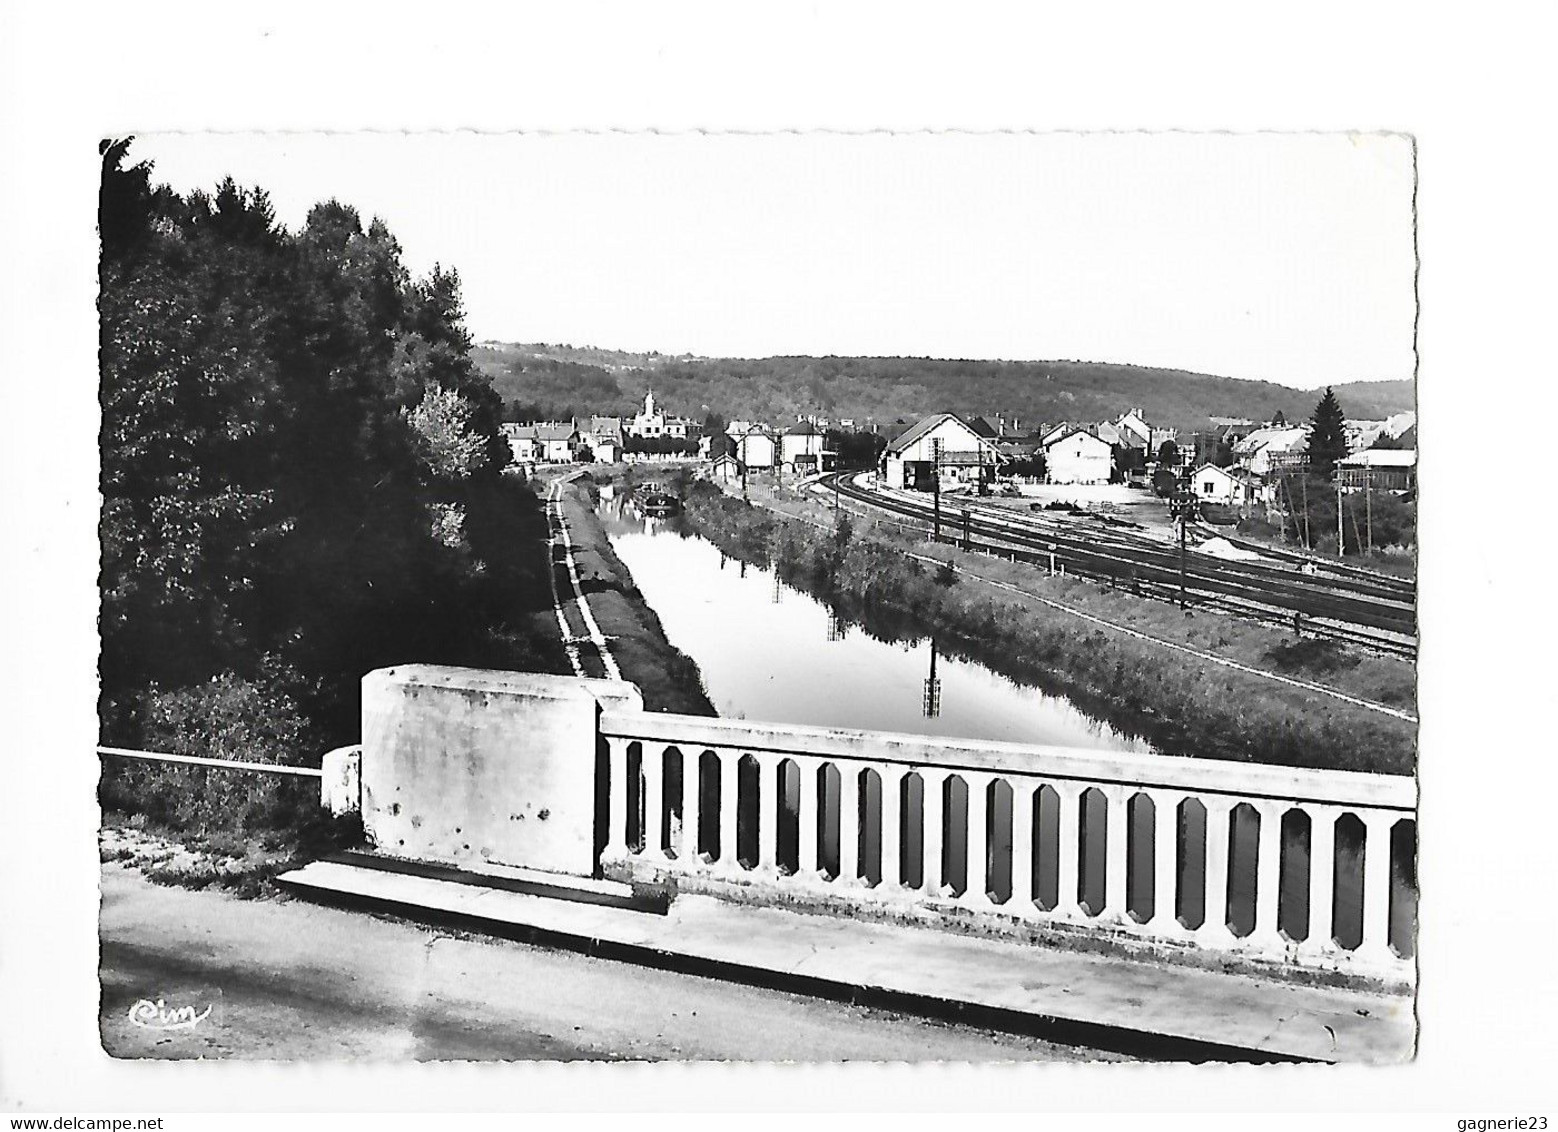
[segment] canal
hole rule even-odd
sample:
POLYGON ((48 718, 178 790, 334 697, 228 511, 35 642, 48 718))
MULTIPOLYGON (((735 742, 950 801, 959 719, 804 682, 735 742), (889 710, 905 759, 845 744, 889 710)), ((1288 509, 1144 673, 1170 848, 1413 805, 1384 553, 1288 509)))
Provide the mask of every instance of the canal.
MULTIPOLYGON (((661 623, 668 641, 698 663, 709 699, 722 717, 1152 754, 1147 740, 1089 714, 1063 696, 1017 682, 968 657, 948 654, 926 628, 865 614, 859 622, 787 583, 770 566, 735 559, 690 530, 684 518, 644 516, 627 497, 605 487, 596 509, 614 549, 661 623)), ((1347 947, 1361 937, 1362 825, 1348 815, 1337 827, 1336 936, 1347 947)), ((1235 812, 1230 833, 1229 923, 1246 932, 1253 926, 1258 825, 1253 812, 1235 812)), ((1308 932, 1308 825, 1284 823, 1281 840, 1282 927, 1297 939, 1308 932)), ((1391 940, 1399 952, 1410 953, 1415 922, 1415 830, 1408 824, 1392 846, 1391 940)), ((1081 896, 1089 907, 1101 906, 1105 844, 1100 797, 1097 812, 1082 812, 1081 896)), ((1151 818, 1132 814, 1132 851, 1139 857, 1127 881, 1132 907, 1151 900, 1151 818)), ((1189 852, 1181 867, 1182 887, 1197 895, 1203 884, 1204 852, 1189 852)), ((1184 844, 1205 846, 1205 817, 1192 809, 1178 816, 1184 844)), ((1177 910, 1186 923, 1199 923, 1208 911, 1196 898, 1177 910)), ((953 851, 945 867, 966 880, 967 863, 953 851)), ((996 813, 997 827, 1010 828, 1007 814, 996 813)), ((1050 822, 1041 797, 1038 823, 1050 822)))

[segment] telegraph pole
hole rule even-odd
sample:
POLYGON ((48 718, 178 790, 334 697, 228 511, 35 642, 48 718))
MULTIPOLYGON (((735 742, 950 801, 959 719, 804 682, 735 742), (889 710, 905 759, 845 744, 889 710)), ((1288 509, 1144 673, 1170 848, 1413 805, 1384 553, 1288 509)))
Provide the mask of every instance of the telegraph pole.
POLYGON ((941 440, 933 437, 931 444, 933 463, 933 541, 939 543, 940 539, 940 484, 941 440))
POLYGON ((1344 545, 1343 511, 1342 502, 1342 487, 1340 478, 1333 473, 1335 480, 1337 512, 1337 533, 1338 539, 1337 554, 1339 560, 1343 557, 1344 545))
POLYGON ((1364 470, 1365 480, 1366 524, 1366 547, 1368 555, 1372 557, 1372 507, 1371 503, 1372 467, 1366 465, 1364 470))

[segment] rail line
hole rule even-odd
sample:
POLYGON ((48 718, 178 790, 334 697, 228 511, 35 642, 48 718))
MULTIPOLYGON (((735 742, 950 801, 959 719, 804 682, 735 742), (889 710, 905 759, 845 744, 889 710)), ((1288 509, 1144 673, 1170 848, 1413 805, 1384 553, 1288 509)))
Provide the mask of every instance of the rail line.
MULTIPOLYGON (((1186 594, 1199 607, 1270 623, 1289 624, 1297 613, 1311 633, 1403 656, 1416 655, 1416 612, 1410 584, 1387 576, 1296 577, 1280 567, 1215 559, 1197 553, 1188 558, 1185 573, 1186 594)), ((975 503, 957 503, 942 508, 942 541, 1027 562, 1048 563, 1082 577, 1124 587, 1148 597, 1177 601, 1180 578, 1178 549, 1141 537, 1105 530, 1083 534, 1060 528, 1059 523, 1010 514, 975 503)), ((860 487, 851 472, 821 479, 816 486, 863 505, 930 525, 934 507, 900 493, 860 487)))

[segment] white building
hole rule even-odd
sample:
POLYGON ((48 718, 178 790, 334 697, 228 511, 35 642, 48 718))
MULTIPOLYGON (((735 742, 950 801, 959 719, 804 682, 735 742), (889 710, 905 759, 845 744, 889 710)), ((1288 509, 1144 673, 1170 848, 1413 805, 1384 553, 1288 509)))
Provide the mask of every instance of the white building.
POLYGON ((944 489, 949 483, 979 485, 991 482, 1001 457, 995 445, 954 414, 942 413, 922 419, 887 445, 881 458, 880 468, 887 487, 932 490, 938 473, 944 489))
POLYGON ((801 474, 825 470, 824 465, 824 433, 818 428, 809 422, 799 422, 785 431, 780 439, 782 463, 791 470, 801 474))
POLYGON ((1095 435, 1081 430, 1071 430, 1049 441, 1044 447, 1047 482, 1054 484, 1101 484, 1110 482, 1113 469, 1113 449, 1109 443, 1095 435))
POLYGON ((763 425, 752 425, 746 431, 732 438, 736 446, 736 459, 750 471, 773 470, 779 453, 779 446, 773 433, 763 425))
POLYGON ((693 430, 692 422, 686 418, 668 415, 656 404, 652 389, 646 392, 643 408, 624 426, 628 435, 645 439, 664 438, 686 440, 693 430))
POLYGON ((1349 492, 1366 490, 1392 492, 1405 492, 1415 489, 1417 454, 1415 449, 1368 449, 1342 458, 1336 464, 1336 482, 1343 491, 1349 492))
POLYGON ((1225 469, 1212 464, 1204 464, 1193 472, 1190 481, 1190 490, 1200 501, 1235 506, 1252 505, 1258 501, 1260 492, 1260 482, 1256 476, 1242 468, 1225 469))
POLYGON ((1235 443, 1233 449, 1234 458, 1240 466, 1260 476, 1266 476, 1297 465, 1307 453, 1309 433, 1308 427, 1293 427, 1280 426, 1258 429, 1235 443))

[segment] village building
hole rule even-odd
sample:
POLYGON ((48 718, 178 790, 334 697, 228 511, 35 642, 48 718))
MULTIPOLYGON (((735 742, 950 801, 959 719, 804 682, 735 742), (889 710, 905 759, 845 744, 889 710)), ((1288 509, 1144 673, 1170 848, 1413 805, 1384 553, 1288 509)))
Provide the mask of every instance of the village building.
POLYGON ((540 449, 535 426, 530 424, 503 423, 500 427, 500 434, 509 446, 512 463, 518 465, 531 465, 541 461, 540 449))
POLYGON ((736 446, 735 457, 748 471, 773 470, 780 456, 780 447, 774 432, 764 425, 750 425, 746 431, 732 438, 736 446))
POLYGON ((1262 483, 1256 475, 1240 467, 1224 468, 1211 464, 1203 464, 1192 473, 1190 479, 1190 491, 1199 501, 1239 507, 1253 505, 1260 500, 1262 483))
POLYGON ((1304 427, 1269 426, 1251 432, 1233 445, 1234 458, 1238 465, 1262 477, 1302 471, 1307 466, 1309 429, 1304 427))
POLYGON ((711 462, 708 473, 708 478, 721 483, 732 483, 739 482, 742 477, 742 465, 732 454, 722 452, 711 462))
POLYGON ((1343 492, 1351 492, 1368 490, 1401 493, 1415 490, 1417 454, 1415 449, 1377 449, 1369 449, 1346 456, 1337 462, 1334 481, 1343 492))
POLYGON ((887 487, 932 491, 936 486, 968 485, 982 492, 993 481, 1001 456, 995 445, 954 413, 941 413, 922 419, 891 440, 884 449, 879 468, 887 487))
POLYGON ((1114 448, 1109 442, 1083 429, 1071 428, 1057 435, 1053 433, 1044 446, 1046 469, 1046 481, 1053 484, 1102 484, 1110 482, 1114 469, 1114 448))
POLYGON ((782 464, 796 474, 803 475, 830 470, 832 461, 827 459, 832 453, 825 452, 825 438, 823 432, 814 424, 802 420, 787 429, 780 439, 782 464))
POLYGON ((625 425, 626 435, 642 439, 664 439, 687 440, 696 430, 696 426, 686 418, 666 414, 657 404, 652 389, 646 392, 643 408, 625 425))

